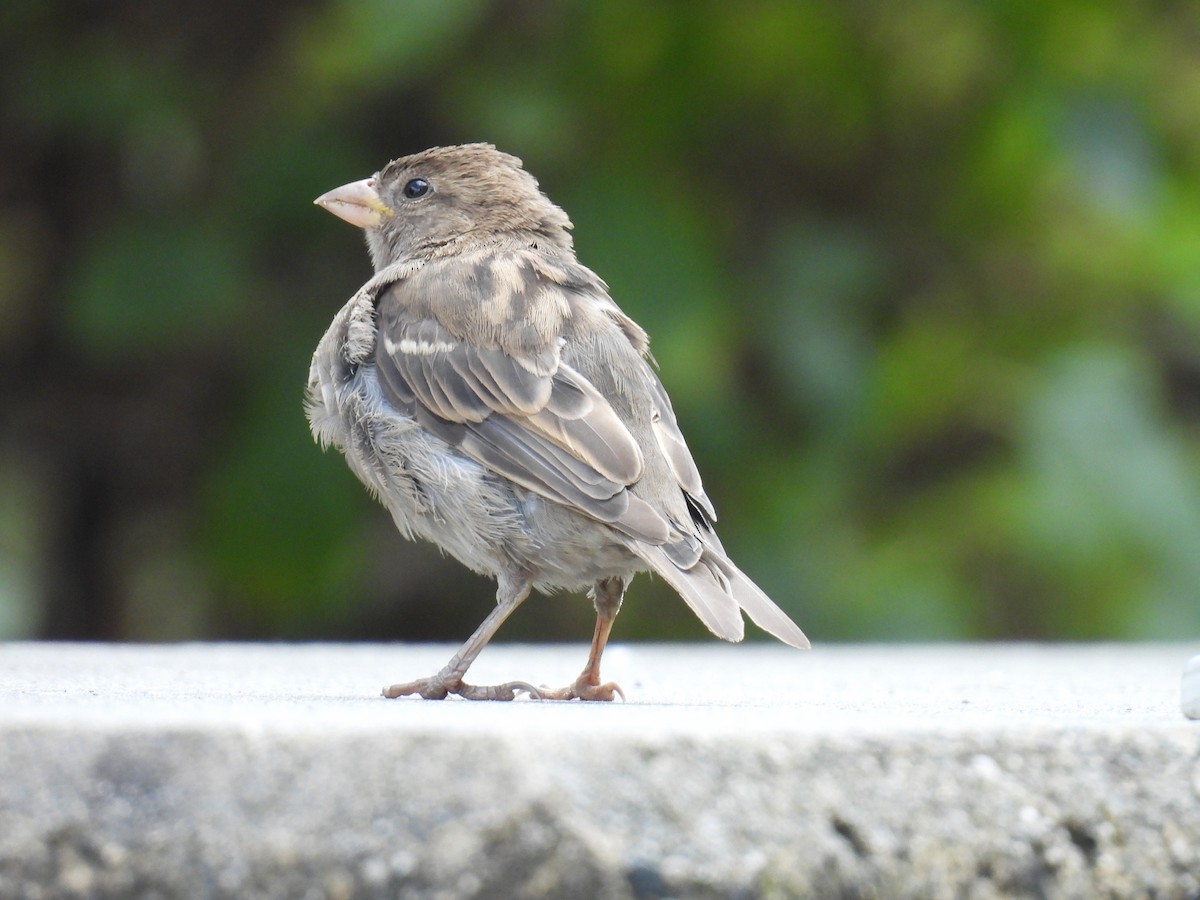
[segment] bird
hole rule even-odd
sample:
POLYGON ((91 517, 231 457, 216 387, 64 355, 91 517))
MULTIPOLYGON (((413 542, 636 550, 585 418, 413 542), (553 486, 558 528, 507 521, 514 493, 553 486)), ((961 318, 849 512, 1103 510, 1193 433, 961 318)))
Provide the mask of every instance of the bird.
POLYGON ((715 531, 716 515, 653 360, 646 331, 616 305, 605 282, 576 259, 569 216, 546 196, 520 159, 483 142, 433 148, 392 160, 373 176, 332 189, 313 202, 363 231, 375 272, 338 312, 313 354, 304 403, 313 435, 322 448, 337 447, 358 479, 386 508, 404 537, 425 539, 497 584, 496 605, 446 665, 434 675, 385 687, 384 697, 419 696, 426 699, 511 700, 519 696, 556 700, 611 701, 625 692, 600 677, 601 658, 630 580, 639 572, 657 572, 717 638, 738 642, 745 635, 742 614, 785 644, 806 650, 810 643, 799 627, 729 559, 715 531), (597 617, 586 666, 574 683, 557 690, 516 681, 484 686, 463 681, 468 669, 508 616, 534 591, 588 591, 597 617))

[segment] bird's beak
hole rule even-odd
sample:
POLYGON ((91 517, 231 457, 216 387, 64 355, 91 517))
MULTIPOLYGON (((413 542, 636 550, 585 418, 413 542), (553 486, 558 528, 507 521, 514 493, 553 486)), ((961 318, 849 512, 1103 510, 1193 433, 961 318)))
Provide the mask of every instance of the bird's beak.
POLYGON ((375 187, 374 179, 365 179, 338 187, 318 197, 314 203, 353 225, 363 228, 378 227, 386 217, 394 216, 394 211, 383 202, 375 187))

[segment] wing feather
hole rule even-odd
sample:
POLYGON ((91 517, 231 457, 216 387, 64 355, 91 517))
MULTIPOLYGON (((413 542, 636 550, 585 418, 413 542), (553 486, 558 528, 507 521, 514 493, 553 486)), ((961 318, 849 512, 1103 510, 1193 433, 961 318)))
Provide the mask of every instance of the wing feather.
POLYGON ((678 483, 688 498, 708 519, 704 524, 710 528, 716 520, 715 510, 704 491, 700 474, 678 424, 670 399, 658 378, 650 371, 651 391, 654 403, 654 414, 652 420, 652 429, 657 443, 678 483))
POLYGON ((378 315, 380 330, 375 359, 381 389, 390 403, 415 415, 419 423, 470 457, 528 490, 573 507, 642 541, 665 544, 672 534, 666 518, 627 489, 643 475, 644 459, 636 440, 603 395, 583 375, 561 362, 555 349, 556 366, 545 375, 533 371, 551 357, 544 352, 528 364, 499 348, 460 339, 429 313, 413 313, 405 307, 396 284, 380 297, 378 315))

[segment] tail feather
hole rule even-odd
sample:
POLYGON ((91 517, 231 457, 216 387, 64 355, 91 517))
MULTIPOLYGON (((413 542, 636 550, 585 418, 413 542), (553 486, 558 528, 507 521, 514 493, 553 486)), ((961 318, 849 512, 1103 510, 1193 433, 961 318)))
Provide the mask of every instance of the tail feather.
POLYGON ((661 547, 639 543, 632 546, 666 582, 672 586, 714 635, 728 641, 742 641, 744 634, 744 623, 737 603, 728 591, 722 589, 704 564, 703 559, 690 569, 681 569, 671 561, 661 547))
POLYGON ((717 567, 722 568, 731 587, 731 592, 738 605, 756 625, 786 644, 799 649, 809 649, 811 645, 807 637, 782 609, 769 598, 766 594, 726 557, 714 554, 706 554, 706 558, 712 556, 717 567))
POLYGON ((726 557, 711 547, 706 548, 700 560, 689 569, 680 569, 660 547, 638 544, 634 548, 658 574, 674 588, 701 620, 717 636, 728 641, 741 641, 745 633, 741 612, 745 612, 754 623, 784 643, 800 649, 809 649, 810 642, 799 627, 759 588, 726 557))

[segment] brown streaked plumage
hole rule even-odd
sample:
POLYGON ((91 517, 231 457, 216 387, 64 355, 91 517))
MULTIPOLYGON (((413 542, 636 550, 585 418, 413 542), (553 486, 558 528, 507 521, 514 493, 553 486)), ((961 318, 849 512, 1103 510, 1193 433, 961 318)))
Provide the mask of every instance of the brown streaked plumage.
POLYGON ((385 689, 388 698, 415 693, 427 698, 510 699, 522 691, 543 698, 609 700, 621 689, 599 678, 600 658, 627 585, 637 571, 654 570, 673 586, 714 635, 734 641, 743 638, 742 610, 763 629, 794 647, 809 646, 801 630, 728 559, 713 528, 715 515, 666 393, 649 362, 647 334, 614 304, 602 280, 575 260, 567 215, 544 196, 518 159, 483 143, 433 149, 393 161, 372 178, 333 190, 315 202, 365 230, 376 274, 343 307, 315 351, 308 385, 307 412, 317 440, 340 448, 354 472, 387 507, 403 534, 430 539, 470 568, 498 579, 497 606, 445 668, 436 675, 385 689), (462 681, 471 662, 530 590, 580 589, 590 586, 598 617, 589 661, 575 683, 559 690, 535 688, 524 681, 484 687, 462 681))

